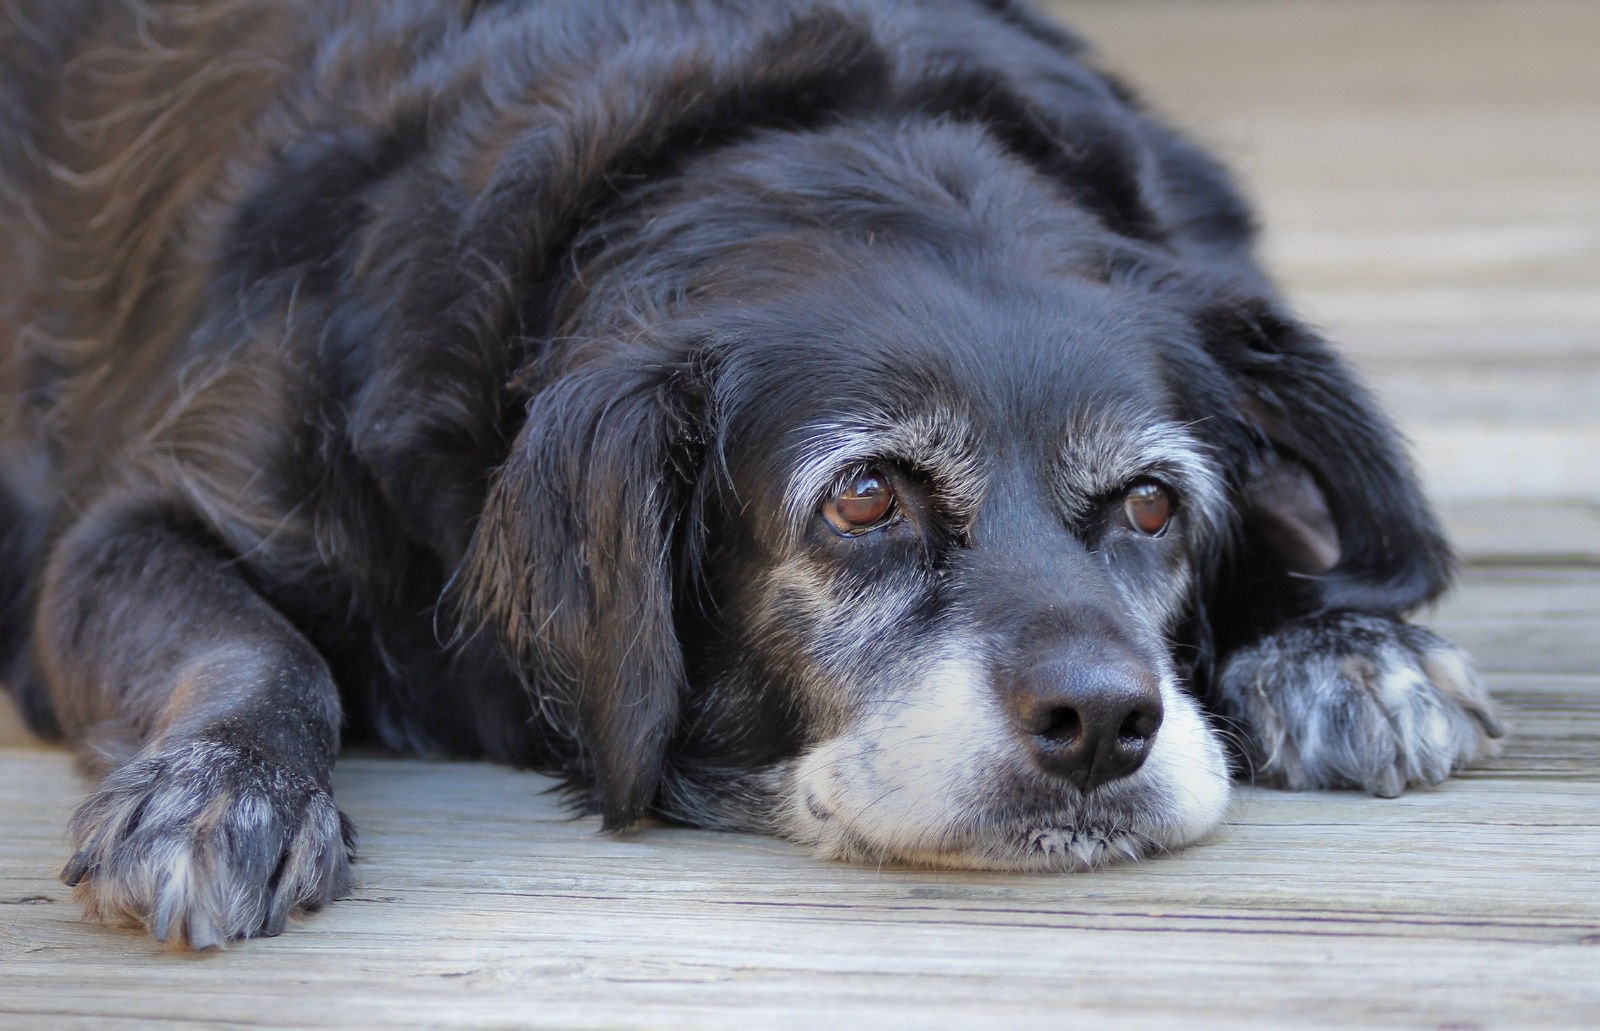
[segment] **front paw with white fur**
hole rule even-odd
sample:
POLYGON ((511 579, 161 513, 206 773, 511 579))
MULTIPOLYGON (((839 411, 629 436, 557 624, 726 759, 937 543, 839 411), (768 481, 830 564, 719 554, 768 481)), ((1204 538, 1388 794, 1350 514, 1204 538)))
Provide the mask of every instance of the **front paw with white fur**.
POLYGON ((1256 780, 1293 789, 1357 787, 1386 798, 1398 795, 1408 786, 1438 784, 1455 770, 1496 753, 1503 730, 1466 654, 1438 635, 1394 618, 1353 613, 1335 613, 1296 621, 1225 659, 1213 701, 1219 714, 1233 723, 1249 767, 1256 780))
POLYGON ((189 740, 165 748, 155 747, 113 772, 77 810, 70 828, 76 851, 61 873, 92 920, 143 925, 159 940, 190 949, 213 948, 241 938, 280 933, 289 914, 317 909, 349 891, 353 831, 321 784, 251 748, 213 741, 189 740))

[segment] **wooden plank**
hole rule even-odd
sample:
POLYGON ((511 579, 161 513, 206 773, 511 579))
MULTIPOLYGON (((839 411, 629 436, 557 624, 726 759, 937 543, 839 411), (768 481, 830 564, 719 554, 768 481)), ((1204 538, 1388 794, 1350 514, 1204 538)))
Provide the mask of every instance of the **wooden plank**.
POLYGON ((194 1020, 325 1026, 381 1020, 400 1026, 512 1020, 542 1027, 620 1023, 683 1026, 802 1022, 830 1009, 856 1020, 996 1024, 1047 1011, 1150 1020, 1211 1012, 1249 1023, 1301 1017, 1583 1024, 1597 999, 1600 917, 1591 892, 1597 787, 1557 789, 1526 811, 1527 790, 1485 791, 1481 779, 1398 802, 1246 792, 1228 829, 1204 850, 1090 877, 1054 879, 869 871, 816 864, 771 842, 670 830, 607 843, 535 802, 487 837, 469 822, 483 816, 482 792, 519 794, 524 778, 481 768, 362 762, 346 768, 339 787, 351 808, 388 807, 389 820, 369 818, 363 894, 280 939, 197 960, 163 957, 140 938, 87 931, 56 903, 30 905, 2 941, 6 1014, 42 1021, 182 1013, 194 1020), (414 785, 401 764, 427 780, 424 805, 397 804, 414 785), (474 856, 459 854, 463 834, 474 840, 474 856))
MULTIPOLYGON (((1204 3, 1173 4, 1168 0, 1043 0, 1045 5, 1096 43, 1113 66, 1124 70, 1163 105, 1208 122, 1269 110, 1315 122, 1334 115, 1371 111, 1560 110, 1592 105, 1600 94, 1600 68, 1593 60, 1593 42, 1600 37, 1600 8, 1588 0, 1420 0, 1342 0, 1337 4, 1272 0, 1210 0, 1204 3)), ((1561 162, 1560 155, 1505 155, 1505 160, 1561 162)))
POLYGON ((1600 671, 1600 593, 1596 589, 1596 571, 1580 569, 1475 568, 1467 571, 1458 587, 1435 611, 1419 614, 1419 621, 1433 625, 1474 654, 1480 667, 1490 673, 1592 674, 1600 671))
POLYGON ((1441 499, 1441 514, 1452 541, 1466 560, 1485 565, 1531 564, 1600 566, 1600 504, 1588 500, 1555 497, 1516 500, 1455 498, 1441 499))

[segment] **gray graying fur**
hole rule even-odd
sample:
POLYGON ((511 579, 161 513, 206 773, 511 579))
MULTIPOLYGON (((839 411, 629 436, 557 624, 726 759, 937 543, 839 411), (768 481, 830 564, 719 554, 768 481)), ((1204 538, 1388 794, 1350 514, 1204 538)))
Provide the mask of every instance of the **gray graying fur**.
POLYGON ((350 890, 353 835, 325 788, 239 746, 192 740, 174 748, 156 748, 111 773, 74 816, 69 832, 75 851, 63 872, 89 917, 102 922, 144 924, 156 938, 201 950, 244 936, 280 933, 290 912, 315 910, 350 890))
POLYGON ((1496 753, 1502 731, 1484 689, 1465 654, 1431 631, 1381 616, 1341 613, 1303 619, 1233 655, 1222 671, 1214 699, 1219 715, 1233 722, 1257 780, 1294 789, 1357 787, 1388 798, 1399 794, 1408 786, 1439 784, 1455 770, 1496 753))
POLYGON ((1063 507, 1079 519, 1101 497, 1141 476, 1156 476, 1178 487, 1185 498, 1186 518, 1195 524, 1194 533, 1205 542, 1216 542, 1229 523, 1227 500, 1214 457, 1186 428, 1170 423, 1149 424, 1147 415, 1114 409, 1085 411, 1062 450, 1056 488, 1063 507))
POLYGON ((832 422, 808 428, 801 435, 804 445, 785 493, 784 506, 789 515, 790 532, 797 535, 815 512, 818 503, 851 466, 872 461, 892 461, 929 471, 939 499, 951 512, 970 514, 980 506, 986 485, 985 472, 976 435, 965 418, 955 411, 941 410, 908 417, 864 413, 851 425, 832 422))

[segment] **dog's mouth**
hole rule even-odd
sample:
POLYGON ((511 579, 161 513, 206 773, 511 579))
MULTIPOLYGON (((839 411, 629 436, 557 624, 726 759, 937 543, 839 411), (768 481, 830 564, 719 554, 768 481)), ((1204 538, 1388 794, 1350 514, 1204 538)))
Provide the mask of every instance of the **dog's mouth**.
POLYGON ((1043 873, 1082 872, 1165 853, 1187 842, 1182 836, 1138 826, 1136 821, 1088 804, 1056 813, 1012 817, 988 816, 898 843, 881 838, 882 828, 864 828, 831 809, 815 792, 808 791, 803 804, 807 819, 788 822, 787 835, 815 848, 826 858, 870 865, 901 865, 913 867, 1043 873))
POLYGON ((923 868, 1059 874, 1085 872, 1170 851, 1169 847, 1144 834, 1117 827, 1053 826, 1032 827, 989 837, 974 837, 936 849, 888 850, 857 835, 842 835, 827 851, 828 858, 874 866, 889 864, 923 868))
POLYGON ((1023 837, 1023 857, 1025 862, 1041 864, 1051 869, 1087 870, 1119 861, 1135 861, 1158 849, 1157 844, 1144 835, 1110 829, 1048 826, 1030 829, 1023 837))

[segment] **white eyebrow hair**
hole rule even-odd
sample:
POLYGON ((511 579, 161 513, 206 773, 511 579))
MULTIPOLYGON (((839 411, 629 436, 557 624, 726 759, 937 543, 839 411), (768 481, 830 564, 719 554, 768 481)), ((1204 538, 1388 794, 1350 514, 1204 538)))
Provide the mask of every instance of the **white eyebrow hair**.
POLYGON ((1058 453, 1055 486, 1060 502, 1073 517, 1083 518, 1097 500, 1121 490, 1134 480, 1147 476, 1167 482, 1179 491, 1181 504, 1189 519, 1203 535, 1215 537, 1227 524, 1226 489, 1213 451, 1181 424, 1168 421, 1154 422, 1114 408, 1102 409, 1077 420, 1058 453))
POLYGON ((782 501, 791 532, 801 532, 818 504, 836 485, 841 476, 854 466, 877 461, 897 464, 928 474, 934 498, 954 512, 974 512, 987 490, 987 479, 969 420, 953 410, 943 409, 902 418, 879 417, 867 412, 858 420, 831 420, 805 426, 782 501))

